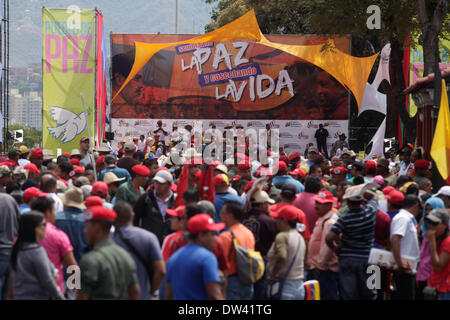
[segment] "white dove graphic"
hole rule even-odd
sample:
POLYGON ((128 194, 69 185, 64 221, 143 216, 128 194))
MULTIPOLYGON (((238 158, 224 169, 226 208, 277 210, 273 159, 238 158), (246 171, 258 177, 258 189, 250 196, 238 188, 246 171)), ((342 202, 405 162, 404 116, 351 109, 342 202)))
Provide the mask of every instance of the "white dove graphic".
POLYGON ((62 135, 61 141, 63 143, 67 143, 74 140, 76 136, 83 132, 86 127, 87 123, 87 119, 88 113, 82 112, 78 115, 73 112, 63 108, 55 106, 51 106, 50 109, 52 118, 58 126, 56 127, 47 127, 50 134, 54 136, 55 139, 59 139, 62 135))

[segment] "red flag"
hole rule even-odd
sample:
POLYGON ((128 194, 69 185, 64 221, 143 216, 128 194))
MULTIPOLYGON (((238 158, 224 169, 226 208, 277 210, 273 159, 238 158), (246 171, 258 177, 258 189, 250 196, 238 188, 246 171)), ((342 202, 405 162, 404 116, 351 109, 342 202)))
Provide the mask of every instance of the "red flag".
POLYGON ((214 197, 215 193, 214 178, 213 174, 214 168, 212 165, 208 165, 205 174, 202 175, 202 179, 199 184, 200 199, 203 200, 207 200, 213 203, 214 205, 214 197))
POLYGON ((185 164, 179 177, 177 185, 177 195, 174 206, 176 208, 182 205, 184 205, 183 195, 184 191, 188 189, 189 170, 188 165, 185 164))

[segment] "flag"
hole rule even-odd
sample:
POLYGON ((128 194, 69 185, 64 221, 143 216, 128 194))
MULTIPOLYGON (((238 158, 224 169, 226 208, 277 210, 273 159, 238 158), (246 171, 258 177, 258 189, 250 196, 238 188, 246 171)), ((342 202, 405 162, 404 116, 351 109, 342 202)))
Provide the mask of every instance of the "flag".
POLYGON ((213 171, 214 171, 214 167, 212 165, 208 165, 204 175, 202 175, 202 178, 199 184, 200 194, 200 199, 203 200, 207 200, 213 203, 214 204, 215 189, 213 171))
POLYGON ((184 205, 183 195, 184 191, 188 189, 189 179, 189 169, 187 164, 184 164, 183 167, 182 171, 179 177, 177 184, 177 196, 175 200, 174 207, 176 208, 182 205, 184 205))
POLYGON ((107 54, 104 35, 103 31, 103 15, 97 11, 97 73, 96 96, 96 109, 97 113, 96 122, 96 126, 97 146, 101 146, 100 145, 105 137, 106 109, 107 102, 106 81, 106 60, 107 54))
POLYGON ((445 82, 445 80, 442 80, 442 85, 440 106, 438 118, 433 140, 430 153, 432 157, 436 164, 438 170, 441 175, 446 182, 450 185, 450 117, 449 106, 445 82))

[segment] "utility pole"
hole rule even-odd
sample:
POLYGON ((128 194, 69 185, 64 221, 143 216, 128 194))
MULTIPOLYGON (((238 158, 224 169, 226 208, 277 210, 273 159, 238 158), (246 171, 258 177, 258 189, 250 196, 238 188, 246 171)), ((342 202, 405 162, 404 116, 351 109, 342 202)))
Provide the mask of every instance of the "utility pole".
POLYGON ((178 0, 175 0, 175 34, 178 34, 178 0))

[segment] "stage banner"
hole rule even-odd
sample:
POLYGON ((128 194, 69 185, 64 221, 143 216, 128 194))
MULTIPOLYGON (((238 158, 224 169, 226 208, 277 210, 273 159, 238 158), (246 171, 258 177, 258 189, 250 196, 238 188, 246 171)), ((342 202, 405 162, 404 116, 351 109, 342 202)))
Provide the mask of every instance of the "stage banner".
MULTIPOLYGON (((410 49, 410 59, 409 86, 413 85, 419 78, 423 77, 424 61, 423 50, 422 46, 418 45, 415 49, 413 48, 410 49)), ((450 40, 440 38, 439 43, 439 55, 440 59, 439 66, 441 70, 450 69, 450 40)), ((408 95, 409 97, 409 109, 411 117, 415 115, 417 111, 417 107, 412 99, 412 95, 408 95)))
MULTIPOLYGON (((132 69, 135 58, 135 42, 158 43, 170 43, 189 40, 195 35, 116 34, 111 34, 112 46, 112 97, 117 96, 111 103, 111 117, 118 119, 138 118, 143 119, 215 119, 314 120, 348 120, 349 91, 327 72, 305 60, 278 49, 260 43, 254 39, 241 39, 230 41, 185 44, 164 49, 156 53, 121 91, 116 95, 125 82, 132 69)), ((286 45, 301 45, 312 48, 324 44, 325 40, 317 36, 305 35, 285 35, 281 36, 266 36, 270 41, 286 45)), ((348 37, 332 39, 337 49, 348 55, 350 45, 348 37)))
MULTIPOLYGON (((319 127, 319 124, 323 124, 324 128, 328 130, 329 134, 327 141, 327 148, 329 155, 332 148, 332 144, 339 139, 339 135, 344 134, 348 136, 348 120, 330 120, 326 121, 314 120, 263 120, 259 119, 245 120, 200 119, 203 132, 214 127, 223 132, 225 127, 231 127, 231 130, 236 130, 236 127, 241 126, 245 132, 252 129, 258 132, 267 130, 269 135, 272 129, 279 130, 279 134, 280 140, 279 147, 289 154, 293 152, 299 152, 303 154, 308 144, 312 143, 317 146, 314 136, 319 127)), ((158 127, 157 123, 158 119, 112 119, 112 126, 115 137, 113 144, 113 148, 120 148, 119 141, 130 141, 135 137, 142 135, 154 134, 154 132, 158 127)), ((169 144, 174 125, 179 128, 183 128, 187 125, 191 125, 195 127, 194 121, 198 121, 198 119, 163 119, 161 128, 168 134, 159 137, 169 144)))
POLYGON ((95 105, 95 10, 84 10, 80 11, 64 9, 43 9, 43 141, 44 148, 52 150, 55 155, 58 148, 63 152, 70 152, 75 148, 79 149, 79 142, 82 137, 94 137, 95 105), (82 97, 84 98, 85 105, 84 107, 82 97))

